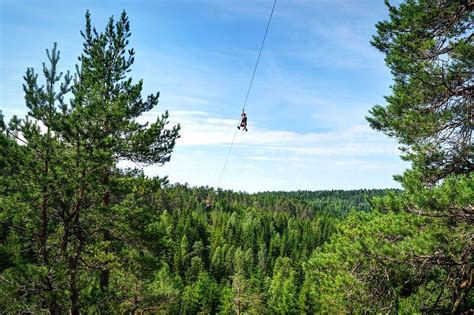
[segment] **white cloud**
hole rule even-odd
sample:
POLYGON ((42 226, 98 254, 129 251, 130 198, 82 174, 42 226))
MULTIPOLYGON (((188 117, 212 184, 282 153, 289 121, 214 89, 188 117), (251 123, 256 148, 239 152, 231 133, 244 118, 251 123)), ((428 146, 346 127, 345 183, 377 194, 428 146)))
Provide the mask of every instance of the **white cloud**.
MULTIPOLYGON (((397 146, 395 142, 373 131, 367 125, 350 125, 328 132, 295 132, 262 128, 250 122, 248 133, 238 130, 236 140, 220 187, 247 191, 313 189, 341 189, 372 187, 399 187, 390 177, 402 171, 405 166, 398 158, 397 146)), ((170 115, 172 123, 181 123, 182 127, 181 137, 178 141, 170 163, 161 168, 151 167, 146 170, 149 175, 169 175, 172 182, 187 182, 193 185, 205 185, 216 186, 223 167, 226 156, 235 131, 236 120, 214 116, 203 111, 172 111, 170 115)))
MULTIPOLYGON (((365 125, 349 125, 334 131, 322 132, 310 132, 304 133, 282 130, 274 130, 262 128, 250 122, 249 127, 250 132, 238 132, 234 143, 237 146, 276 152, 286 151, 303 156, 319 155, 324 156, 342 156, 346 155, 357 156, 367 156, 371 155, 396 154, 398 149, 395 144, 384 136, 377 133, 365 125)), ((170 113, 170 119, 172 123, 180 123, 182 127, 181 138, 177 141, 177 146, 191 146, 230 145, 238 119, 214 117, 207 113, 199 111, 176 111, 170 113)))

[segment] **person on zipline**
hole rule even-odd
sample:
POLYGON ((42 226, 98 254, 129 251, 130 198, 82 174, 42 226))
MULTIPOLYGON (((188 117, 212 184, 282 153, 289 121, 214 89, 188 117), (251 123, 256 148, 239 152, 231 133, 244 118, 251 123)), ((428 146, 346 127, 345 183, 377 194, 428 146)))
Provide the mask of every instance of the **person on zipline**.
POLYGON ((243 130, 247 132, 248 131, 247 126, 247 116, 245 112, 242 112, 240 125, 237 127, 240 131, 241 126, 243 129, 243 130))

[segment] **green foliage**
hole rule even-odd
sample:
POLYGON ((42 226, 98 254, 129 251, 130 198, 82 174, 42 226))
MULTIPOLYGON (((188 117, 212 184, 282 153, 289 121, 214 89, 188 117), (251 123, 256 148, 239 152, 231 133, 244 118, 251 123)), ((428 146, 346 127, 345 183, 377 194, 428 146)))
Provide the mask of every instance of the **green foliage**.
POLYGON ((272 313, 279 314, 293 314, 297 313, 297 292, 296 273, 292 266, 292 262, 290 258, 286 257, 280 257, 276 260, 273 275, 270 285, 269 292, 269 303, 272 313))
POLYGON ((47 54, 50 66, 43 65, 45 84, 41 86, 34 70, 30 68, 26 70, 24 87, 26 105, 30 111, 24 119, 13 117, 7 125, 1 118, 0 139, 2 147, 0 180, 2 184, 0 194, 0 253, 11 257, 2 262, 0 290, 3 294, 0 299, 0 312, 38 312, 45 309, 51 313, 110 312, 118 310, 119 301, 128 300, 146 287, 140 276, 155 258, 149 254, 149 242, 145 240, 142 228, 147 220, 155 221, 156 214, 149 211, 147 204, 150 193, 162 185, 162 181, 146 179, 139 171, 120 172, 115 166, 122 158, 141 163, 162 163, 168 162, 180 127, 167 128, 167 112, 150 125, 138 123, 135 118, 157 106, 158 94, 150 95, 144 101, 141 96, 142 82, 134 85, 127 75, 133 62, 133 50, 126 51, 130 34, 128 18, 124 12, 116 23, 111 17, 103 34, 91 27, 90 13, 86 13, 83 53, 75 77, 58 72, 59 52, 55 45, 47 54), (127 278, 138 282, 137 287, 125 282, 127 278), (110 285, 119 289, 109 290, 110 285), (70 105, 64 101, 69 98, 70 105))
POLYGON ((199 274, 199 275, 195 282, 185 287, 183 294, 183 304, 182 309, 185 314, 197 314, 195 313, 207 314, 216 313, 218 308, 220 297, 220 292, 217 284, 213 278, 208 275, 209 274, 204 272, 199 274))
POLYGON ((473 127, 472 114, 472 69, 474 65, 474 48, 472 43, 473 5, 471 1, 448 1, 422 0, 418 1, 405 1, 397 7, 388 5, 391 19, 377 23, 377 34, 371 43, 386 56, 385 60, 393 75, 392 95, 386 97, 387 106, 376 105, 371 111, 371 115, 368 119, 372 127, 396 138, 404 147, 404 158, 413 162, 414 167, 420 170, 424 181, 432 183, 453 173, 460 174, 468 174, 473 170, 472 149, 472 131, 473 127))
POLYGON ((421 0, 403 2, 397 7, 389 5, 390 20, 379 22, 372 44, 386 55, 386 61, 394 77, 391 95, 386 97, 387 106, 374 106, 368 119, 372 127, 396 138, 402 144, 403 158, 412 161, 412 168, 396 178, 402 183, 404 190, 400 195, 390 193, 383 197, 374 198, 370 205, 376 210, 370 213, 354 213, 337 225, 337 230, 330 242, 315 251, 305 266, 305 280, 299 297, 301 308, 305 313, 457 313, 467 312, 473 308, 474 300, 472 290, 474 275, 474 214, 473 209, 474 192, 472 148, 472 70, 474 49, 472 43, 473 4, 468 1, 446 1, 421 0))
MULTIPOLYGON (((160 179, 147 179, 139 171, 128 171, 111 175, 111 206, 107 214, 114 220, 107 220, 103 215, 87 210, 91 216, 90 226, 95 227, 100 223, 108 228, 110 239, 106 241, 101 233, 84 245, 81 258, 81 268, 78 274, 79 299, 82 311, 94 313, 102 311, 104 299, 108 298, 108 308, 114 312, 199 313, 236 313, 261 314, 267 311, 283 313, 298 311, 298 296, 301 285, 302 265, 316 248, 327 240, 333 231, 335 222, 344 216, 345 210, 338 211, 331 204, 353 203, 360 205, 360 210, 368 209, 368 203, 360 204, 358 200, 364 200, 365 191, 341 193, 320 192, 331 211, 307 205, 318 199, 287 199, 305 209, 295 207, 295 211, 276 209, 281 203, 279 194, 247 194, 201 188, 191 188, 182 185, 164 186, 160 179), (104 292, 101 288, 101 274, 105 264, 110 272, 108 290, 104 292), (213 207, 206 210, 205 201, 211 195, 213 207), (228 200, 234 200, 231 207, 222 207, 228 200)), ((36 279, 31 272, 42 274, 37 261, 28 262, 27 252, 21 250, 20 233, 15 233, 6 225, 2 225, 2 244, 0 248, 8 258, 1 276, 16 285, 23 279, 24 283, 36 279), (25 271, 28 266, 30 271, 26 276, 25 271)), ((37 310, 47 303, 36 298, 50 295, 41 288, 39 295, 21 295, 28 298, 17 303, 10 303, 20 292, 6 282, 0 285, 2 292, 2 305, 10 305, 8 311, 31 309, 37 310)), ((67 281, 62 290, 54 290, 54 296, 59 305, 70 308, 67 281)), ((60 265, 62 269, 54 269, 56 275, 68 280, 67 265, 60 265)), ((3 224, 14 219, 13 212, 2 211, 3 224)), ((59 238, 65 232, 57 222, 59 238)), ((16 195, 1 195, 5 200, 16 195)), ((15 190, 19 196, 24 192, 15 190)), ((381 196, 385 191, 377 191, 381 196)))
POLYGON ((321 249, 316 251, 313 256, 305 265, 305 281, 300 299, 314 303, 307 312, 327 312, 332 309, 341 312, 389 312, 398 309, 401 313, 426 312, 450 313, 454 307, 469 309, 474 301, 472 297, 468 297, 469 290, 467 286, 473 266, 473 229, 471 225, 464 222, 451 221, 448 225, 443 216, 433 215, 422 216, 405 210, 415 207, 427 208, 425 202, 429 201, 431 209, 447 209, 446 202, 454 206, 463 207, 469 206, 474 197, 474 181, 472 177, 456 178, 452 177, 435 189, 418 187, 416 191, 408 190, 399 197, 388 196, 375 201, 379 208, 390 212, 353 213, 338 226, 338 234, 321 249))

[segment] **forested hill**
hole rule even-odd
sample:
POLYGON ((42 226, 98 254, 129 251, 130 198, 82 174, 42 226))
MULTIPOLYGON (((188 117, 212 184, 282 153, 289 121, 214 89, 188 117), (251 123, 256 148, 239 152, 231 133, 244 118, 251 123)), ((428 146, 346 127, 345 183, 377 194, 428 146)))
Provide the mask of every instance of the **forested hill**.
MULTIPOLYGON (((336 217, 340 217, 352 210, 366 211, 370 210, 370 200, 374 197, 384 196, 388 193, 398 194, 401 191, 397 189, 370 189, 348 190, 329 190, 311 191, 307 190, 289 191, 268 191, 249 194, 244 192, 237 192, 221 189, 217 190, 207 187, 190 187, 187 185, 175 184, 166 188, 175 199, 179 195, 181 196, 178 198, 184 207, 184 201, 190 198, 195 200, 194 207, 206 204, 216 209, 229 211, 251 207, 260 210, 268 211, 285 212, 294 215, 300 215, 311 218, 318 214, 330 215, 336 217)), ((172 209, 173 202, 169 200, 172 209)))
MULTIPOLYGON (((150 189, 140 212, 118 219, 129 230, 138 233, 136 240, 146 250, 134 257, 140 276, 135 278, 142 288, 140 306, 153 305, 159 300, 161 310, 170 313, 222 313, 226 314, 247 312, 257 314, 272 313, 289 314, 305 309, 305 293, 303 286, 305 279, 304 265, 315 251, 328 241, 347 212, 370 209, 369 198, 386 194, 386 190, 266 192, 253 194, 177 184, 155 190, 150 189), (153 277, 142 273, 146 269, 153 277)), ((133 179, 144 189, 152 180, 133 179)))
MULTIPOLYGON (((385 195, 385 190, 268 192, 252 194, 177 184, 163 186, 161 179, 148 179, 139 174, 117 172, 112 178, 111 202, 115 204, 108 213, 108 219, 102 218, 100 227, 95 221, 100 217, 92 216, 86 217, 88 229, 107 229, 109 241, 105 242, 94 238, 92 233, 86 234, 88 247, 82 254, 85 266, 95 275, 103 265, 108 265, 110 273, 107 294, 107 307, 115 311, 134 309, 142 310, 151 308, 155 311, 176 314, 251 312, 261 314, 265 312, 287 314, 305 307, 299 303, 305 277, 303 266, 313 252, 322 246, 336 230, 336 226, 350 210, 369 210, 368 198, 385 195), (107 253, 102 249, 107 246, 107 253)), ((17 291, 13 286, 19 286, 27 293, 29 281, 12 271, 34 264, 35 258, 28 253, 16 255, 18 247, 29 248, 34 245, 20 237, 25 236, 13 221, 5 220, 2 226, 3 232, 0 239, 5 246, 0 246, 0 269, 9 281, 0 285, 3 295, 1 304, 9 306, 1 311, 18 311, 43 303, 34 295, 27 294, 12 303, 17 291), (18 235, 20 239, 13 239, 10 235, 18 235)), ((100 282, 88 281, 85 273, 80 281, 80 296, 83 301, 82 311, 93 313, 101 310, 101 303, 91 302, 104 299, 100 282)), ((61 244, 53 241, 63 233, 58 223, 50 223, 50 255, 61 262, 61 244)), ((68 303, 67 294, 54 297, 59 309, 68 303)), ((67 277, 57 277, 54 281, 58 287, 67 289, 67 277)), ((43 276, 41 271, 31 270, 29 275, 40 282, 43 276)))
POLYGON ((300 209, 304 209, 308 207, 321 212, 336 214, 344 214, 353 209, 367 211, 370 209, 370 200, 374 197, 382 196, 389 192, 396 193, 400 191, 396 189, 361 189, 357 190, 321 190, 317 191, 301 190, 288 192, 284 191, 268 192, 263 192, 255 194, 257 201, 266 200, 278 200, 279 203, 298 203, 300 209))

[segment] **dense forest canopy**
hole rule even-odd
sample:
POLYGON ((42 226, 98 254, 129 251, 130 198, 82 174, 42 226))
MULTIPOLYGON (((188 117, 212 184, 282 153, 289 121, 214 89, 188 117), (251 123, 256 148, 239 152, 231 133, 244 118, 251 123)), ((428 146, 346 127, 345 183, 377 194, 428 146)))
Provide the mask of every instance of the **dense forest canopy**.
POLYGON ((135 119, 158 105, 159 93, 142 98, 143 81, 135 82, 129 75, 135 52, 129 47, 130 27, 125 11, 117 21, 111 18, 102 32, 95 30, 87 11, 83 48, 75 74, 59 72, 59 52, 55 44, 47 53, 48 65, 44 65, 41 78, 32 68, 26 70, 24 88, 28 114, 25 118, 13 117, 8 123, 0 116, 0 313, 132 313, 203 314, 428 313, 468 313, 474 309, 474 190, 472 133, 473 125, 472 74, 474 55, 472 42, 473 8, 471 1, 408 0, 395 7, 387 3, 389 20, 378 22, 372 44, 384 54, 395 81, 385 105, 375 105, 367 118, 371 126, 398 140, 402 146, 403 158, 412 162, 412 167, 397 178, 404 190, 309 191, 245 193, 168 183, 167 178, 148 178, 141 169, 119 169, 116 164, 123 159, 142 165, 163 164, 169 161, 181 126, 170 126, 166 112, 151 124, 141 124, 135 119))

